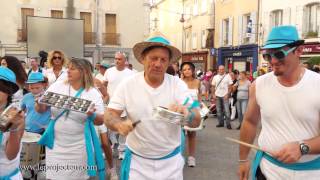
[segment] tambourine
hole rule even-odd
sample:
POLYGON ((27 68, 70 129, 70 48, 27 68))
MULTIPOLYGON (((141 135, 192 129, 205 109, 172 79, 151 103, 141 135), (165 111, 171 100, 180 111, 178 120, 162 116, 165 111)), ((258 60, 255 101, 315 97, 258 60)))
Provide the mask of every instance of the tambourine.
POLYGON ((183 114, 176 112, 171 111, 164 107, 159 106, 155 108, 154 109, 153 114, 154 118, 165 121, 166 122, 173 124, 182 125, 187 125, 188 123, 186 119, 183 114))
POLYGON ((52 92, 45 92, 39 99, 39 103, 49 105, 47 106, 52 106, 61 109, 66 109, 71 111, 75 111, 83 113, 87 113, 91 107, 95 106, 94 105, 92 101, 84 99, 74 97, 60 94, 52 92))

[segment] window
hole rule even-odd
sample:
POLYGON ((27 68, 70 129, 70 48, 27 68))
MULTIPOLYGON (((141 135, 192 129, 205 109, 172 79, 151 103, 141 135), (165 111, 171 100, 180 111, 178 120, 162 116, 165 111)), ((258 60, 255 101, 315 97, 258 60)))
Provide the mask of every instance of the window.
POLYGON ((190 29, 186 29, 185 34, 186 32, 186 40, 185 44, 186 52, 187 52, 191 50, 190 48, 191 40, 190 35, 191 37, 190 33, 191 35, 191 29, 189 28, 190 29))
POLYGON ((194 16, 197 16, 198 14, 198 0, 194 0, 193 13, 194 16))
POLYGON ((197 34, 198 33, 194 32, 192 34, 192 49, 197 49, 197 34))
MULTIPOLYGON (((104 39, 103 37, 104 41, 103 45, 104 44, 111 45, 115 45, 120 44, 117 33, 117 30, 116 25, 117 27, 116 18, 116 14, 105 14, 105 28, 104 39)), ((155 23, 157 23, 156 21, 155 23)))
POLYGON ((304 10, 305 15, 304 13, 306 22, 305 33, 306 34, 310 36, 312 36, 312 33, 315 38, 318 34, 320 29, 320 3, 316 3, 308 5, 307 5, 304 10))
POLYGON ((283 24, 283 10, 275 10, 271 12, 270 16, 271 20, 270 18, 271 22, 271 28, 277 26, 279 26, 283 24))
POLYGON ((84 34, 85 32, 84 39, 84 43, 87 44, 94 44, 95 38, 94 33, 92 31, 91 14, 90 12, 80 12, 80 19, 83 19, 84 21, 84 34))
POLYGON ((250 14, 246 14, 243 16, 244 28, 243 26, 244 32, 243 43, 245 44, 249 43, 250 37, 252 34, 251 35, 252 31, 252 23, 250 14))
POLYGON ((229 19, 224 19, 223 22, 223 45, 228 45, 229 43, 229 19))
POLYGON ((201 3, 201 13, 206 13, 207 11, 207 0, 202 0, 201 3))
POLYGON ((206 48, 206 41, 207 39, 206 34, 206 30, 202 30, 201 33, 201 46, 202 48, 206 48))
POLYGON ((188 6, 186 8, 185 16, 186 20, 189 20, 191 16, 191 8, 192 7, 188 6))
POLYGON ((54 18, 63 18, 63 11, 61 10, 51 10, 51 17, 54 18))
POLYGON ((34 9, 32 8, 21 8, 21 29, 18 29, 18 42, 23 42, 27 41, 27 32, 26 28, 27 24, 27 16, 34 16, 34 9))

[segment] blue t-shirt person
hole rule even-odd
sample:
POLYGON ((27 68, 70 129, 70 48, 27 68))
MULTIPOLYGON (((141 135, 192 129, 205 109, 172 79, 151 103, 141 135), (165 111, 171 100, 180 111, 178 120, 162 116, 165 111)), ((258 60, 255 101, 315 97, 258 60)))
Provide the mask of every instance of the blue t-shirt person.
POLYGON ((29 132, 39 133, 43 133, 45 129, 49 122, 51 113, 50 109, 49 109, 44 113, 40 113, 36 112, 35 107, 35 102, 34 97, 32 93, 27 93, 23 98, 21 102, 21 109, 26 110, 25 112, 26 112, 25 130, 29 132))

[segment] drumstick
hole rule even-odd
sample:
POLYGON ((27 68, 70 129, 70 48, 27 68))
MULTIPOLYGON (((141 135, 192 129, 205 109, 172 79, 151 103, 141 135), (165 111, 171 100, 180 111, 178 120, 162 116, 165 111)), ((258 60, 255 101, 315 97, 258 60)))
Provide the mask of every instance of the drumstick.
POLYGON ((251 144, 241 141, 239 141, 239 140, 228 137, 226 137, 226 139, 232 142, 234 142, 248 147, 253 148, 253 149, 262 151, 266 153, 269 153, 267 151, 262 149, 259 147, 255 145, 251 144))
POLYGON ((141 123, 141 120, 137 120, 139 121, 136 121, 132 123, 133 127, 136 127, 137 124, 141 123))

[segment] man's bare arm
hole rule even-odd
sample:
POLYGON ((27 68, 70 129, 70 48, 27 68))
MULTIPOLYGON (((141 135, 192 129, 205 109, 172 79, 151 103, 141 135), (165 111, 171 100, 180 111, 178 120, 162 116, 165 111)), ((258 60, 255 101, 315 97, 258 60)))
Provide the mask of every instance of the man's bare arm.
MULTIPOLYGON (((256 97, 255 82, 250 86, 249 93, 249 99, 248 106, 246 112, 244 116, 243 122, 241 126, 240 135, 240 140, 248 143, 252 144, 256 136, 257 127, 258 123, 260 120, 260 108, 258 104, 257 103, 256 97)), ((246 160, 248 156, 250 150, 251 149, 245 146, 241 145, 240 144, 240 149, 239 156, 241 160, 246 160)))

